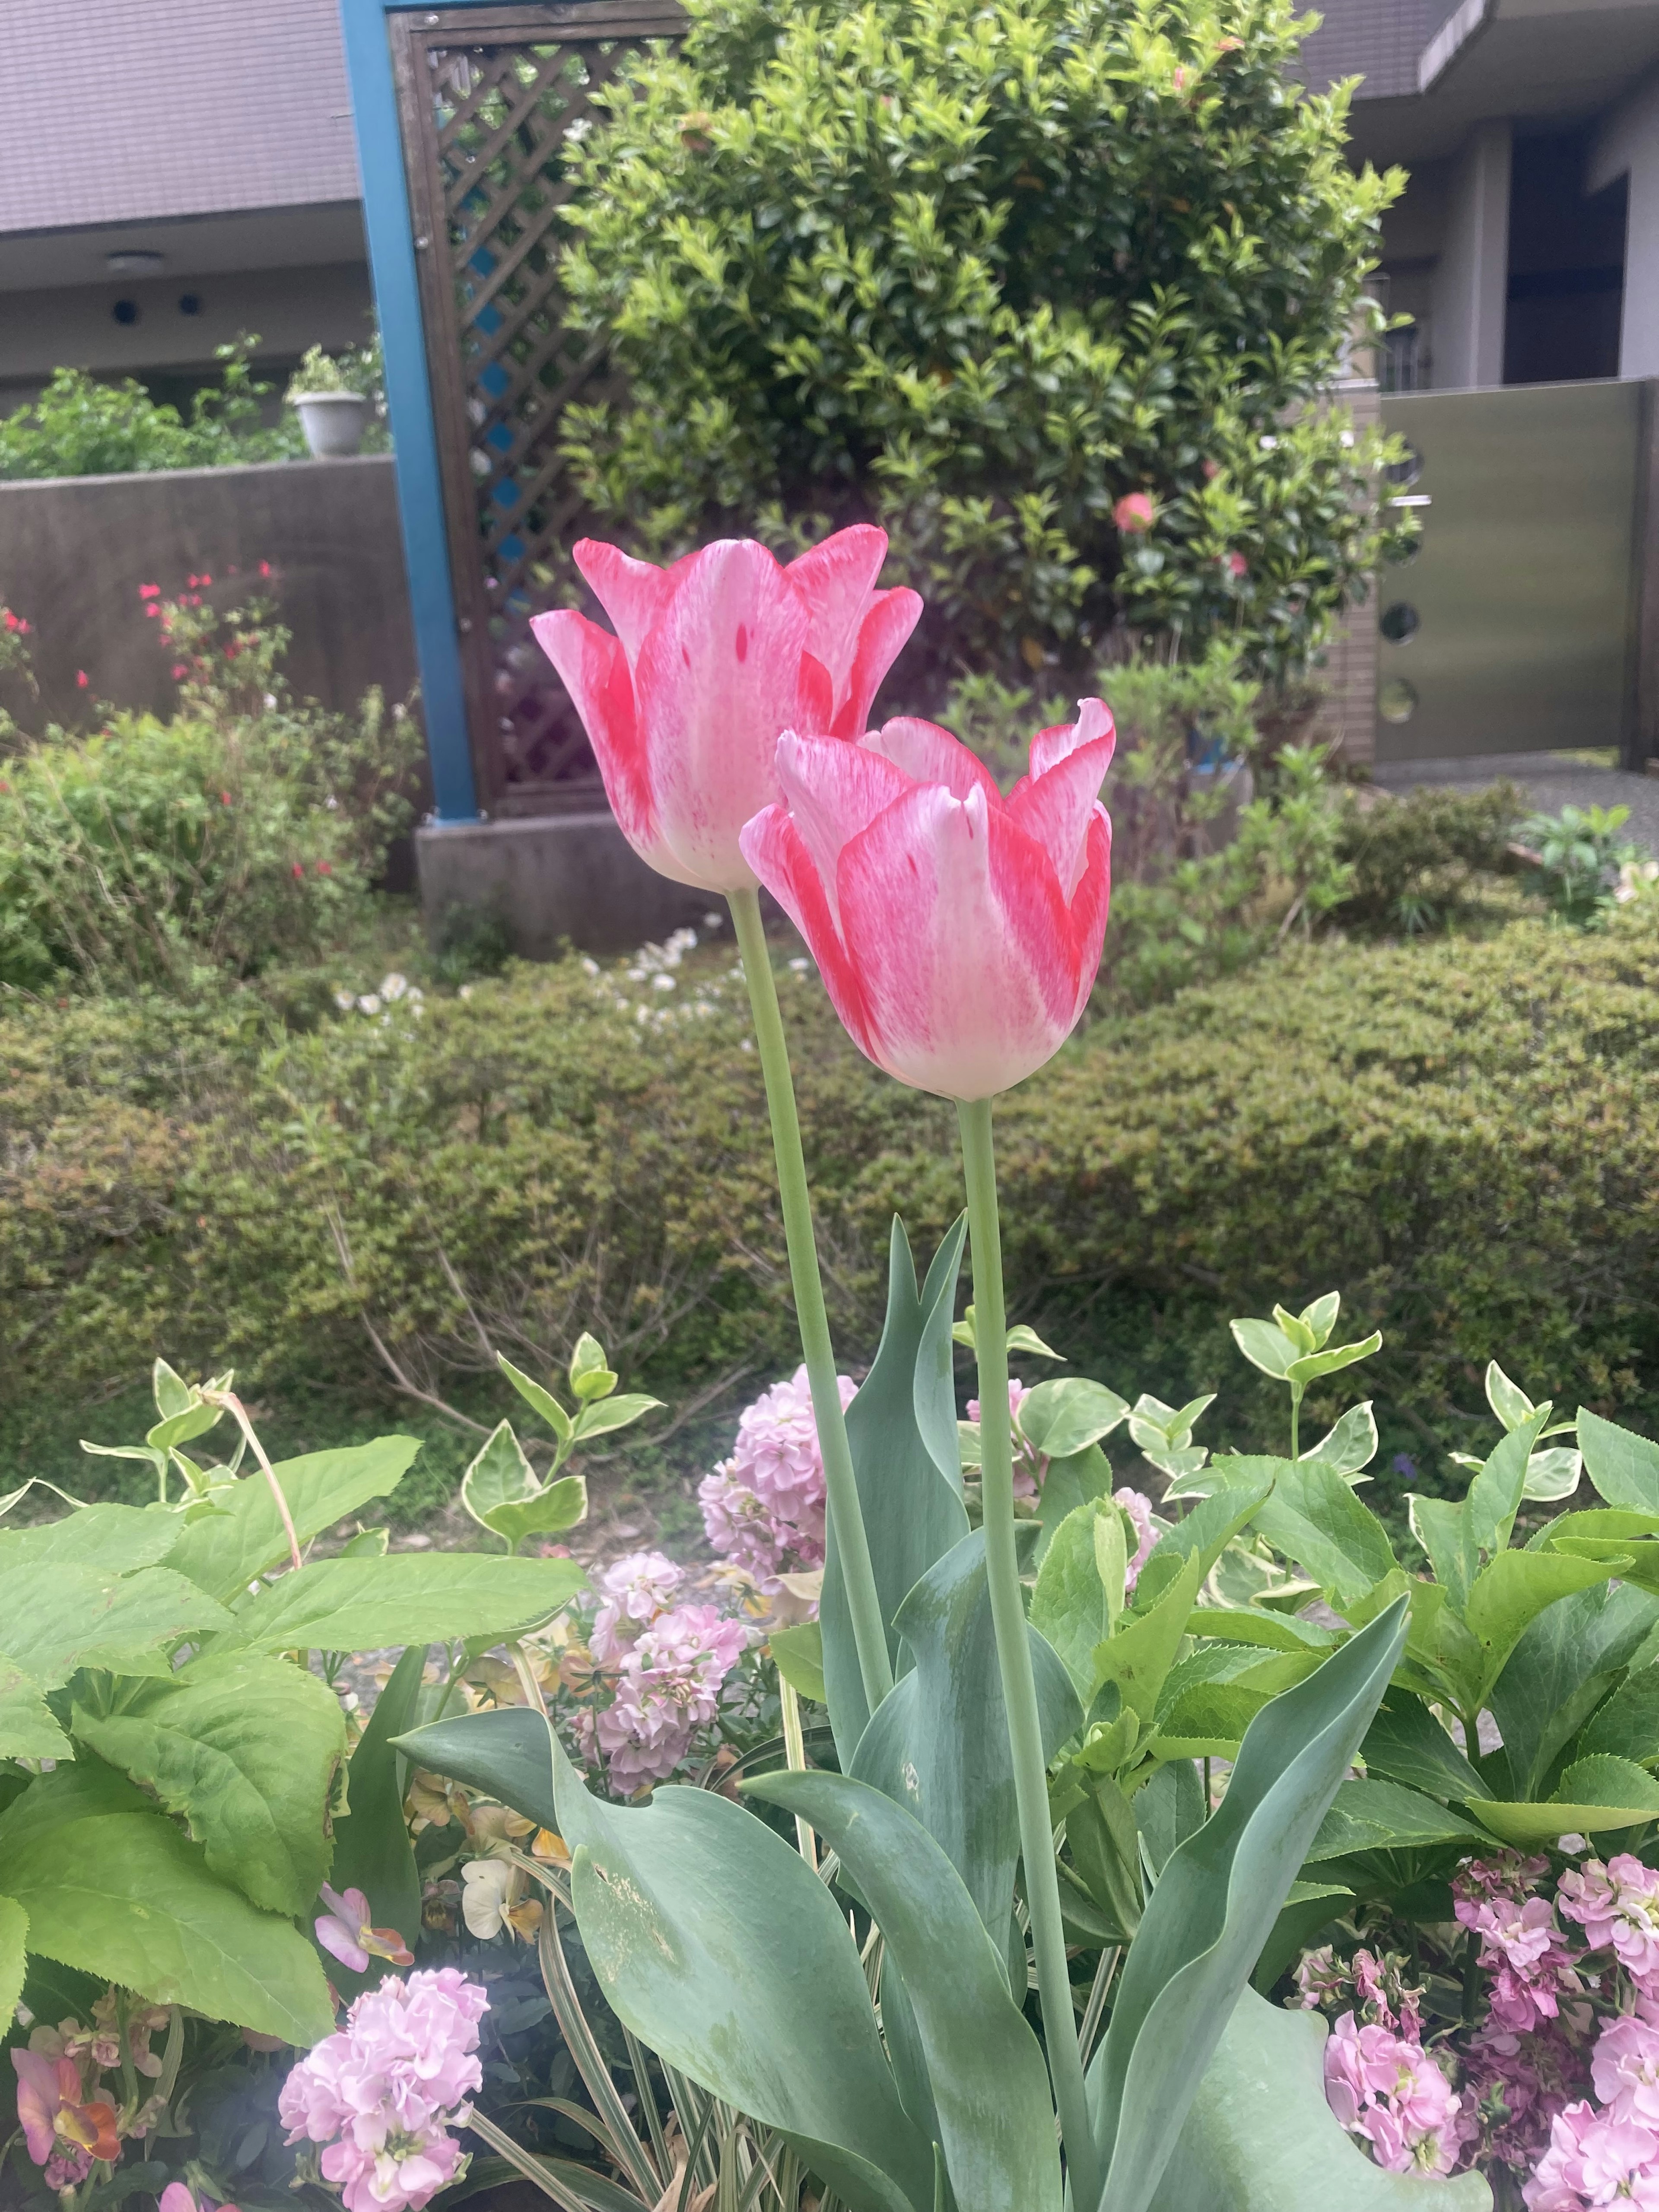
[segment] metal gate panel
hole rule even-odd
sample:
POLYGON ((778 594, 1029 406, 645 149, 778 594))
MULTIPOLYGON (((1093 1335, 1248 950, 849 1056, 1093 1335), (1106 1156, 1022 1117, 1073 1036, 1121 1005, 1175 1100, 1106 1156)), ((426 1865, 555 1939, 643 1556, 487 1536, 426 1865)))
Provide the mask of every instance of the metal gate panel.
POLYGON ((1420 547, 1408 562, 1382 571, 1375 606, 1379 625, 1377 761, 1625 745, 1629 733, 1634 660, 1637 488, 1642 392, 1639 384, 1610 382, 1384 396, 1382 421, 1420 457, 1420 471, 1400 495, 1425 501, 1420 547))
POLYGON ((642 40, 677 34, 684 19, 670 0, 576 0, 576 4, 472 6, 393 14, 389 19, 472 757, 479 800, 489 813, 527 816, 592 806, 599 790, 597 770, 574 709, 528 630, 587 520, 558 447, 564 409, 608 389, 604 347, 566 327, 558 278, 562 210, 572 192, 564 155, 570 132, 599 118, 592 99, 642 40))

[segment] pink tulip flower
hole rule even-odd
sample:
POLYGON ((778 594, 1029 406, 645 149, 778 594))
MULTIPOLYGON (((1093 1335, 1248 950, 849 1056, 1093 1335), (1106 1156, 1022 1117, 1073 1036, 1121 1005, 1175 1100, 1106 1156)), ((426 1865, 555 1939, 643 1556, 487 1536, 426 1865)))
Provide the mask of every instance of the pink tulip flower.
POLYGON ((711 544, 664 570, 595 540, 578 543, 573 556, 614 624, 614 636, 573 610, 538 616, 531 627, 570 692, 592 743, 615 816, 631 845, 660 874, 714 892, 753 887, 738 842, 744 823, 779 795, 775 762, 777 738, 787 728, 848 738, 862 731, 877 688, 918 621, 922 602, 913 591, 874 589, 889 542, 882 531, 863 525, 839 532, 784 568, 757 542, 730 539, 711 544))
POLYGON ((980 761, 945 729, 909 717, 891 720, 854 746, 787 734, 776 749, 783 801, 760 812, 742 834, 744 856, 802 931, 848 1033, 869 1059, 909 1085, 961 1100, 981 1100, 1018 1083, 1052 1058, 1080 1016, 1098 966, 1109 898, 1110 822, 1097 797, 1115 745, 1112 717, 1102 701, 1082 702, 1077 723, 1041 731, 1030 744, 1030 772, 1006 799, 980 761))

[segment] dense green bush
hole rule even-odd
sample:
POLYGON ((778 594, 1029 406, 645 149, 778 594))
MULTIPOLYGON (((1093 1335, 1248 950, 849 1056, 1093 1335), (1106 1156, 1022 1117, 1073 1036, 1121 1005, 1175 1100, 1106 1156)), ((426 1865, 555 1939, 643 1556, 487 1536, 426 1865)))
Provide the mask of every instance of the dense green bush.
POLYGON ((248 361, 257 337, 216 349, 223 366, 221 381, 196 393, 186 413, 156 400, 133 378, 105 380, 71 367, 56 369, 39 398, 0 419, 0 478, 46 478, 229 465, 302 456, 307 449, 295 418, 286 415, 271 428, 264 425, 261 402, 273 387, 254 378, 248 361))
POLYGON ((1300 668, 1377 559, 1379 447, 1313 401, 1336 374, 1396 182, 1345 160, 1346 94, 1293 96, 1299 24, 1287 0, 1230 0, 1180 11, 1146 0, 868 0, 842 8, 763 0, 690 0, 686 40, 634 59, 596 101, 611 118, 574 150, 575 239, 562 272, 576 322, 607 340, 625 392, 570 413, 568 449, 592 502, 653 550, 680 547, 733 524, 783 533, 811 514, 874 514, 894 535, 893 576, 922 588, 929 610, 902 678, 907 704, 957 669, 1081 667, 1115 623, 1239 636, 1259 673, 1300 668), (1123 537, 1113 509, 1131 494, 1150 500, 1150 528, 1123 537))
MULTIPOLYGON (((659 990, 652 969, 519 968, 459 995, 283 1034, 252 987, 186 1008, 155 996, 40 1009, 12 1000, 0 1018, 0 1404, 9 1462, 88 1483, 72 1438, 123 1425, 101 1404, 165 1346, 185 1361, 234 1363, 295 1449, 329 1407, 411 1390, 477 1410, 492 1345, 533 1369, 593 1326, 629 1376, 673 1401, 763 1381, 795 1359, 762 1097, 738 983, 699 954, 659 990)), ((1374 1370, 1387 1443, 1435 1466, 1485 1419, 1480 1375, 1496 1345, 1524 1388, 1650 1426, 1659 1413, 1659 1133, 1650 1108, 1659 1029, 1650 981, 1659 925, 1644 905, 1593 937, 1522 921, 1485 940, 1299 949, 1144 1014, 1099 1023, 1000 1113, 1008 1263, 1018 1310, 1120 1391, 1150 1389, 1170 1402, 1219 1386, 1209 1442, 1255 1433, 1273 1413, 1251 1401, 1225 1332, 1227 1317, 1332 1285, 1387 1341, 1374 1370)), ((960 1206, 945 1108, 880 1078, 847 1046, 815 981, 783 972, 836 1324, 848 1347, 873 1340, 885 1221, 903 1193, 921 1244, 960 1206)))

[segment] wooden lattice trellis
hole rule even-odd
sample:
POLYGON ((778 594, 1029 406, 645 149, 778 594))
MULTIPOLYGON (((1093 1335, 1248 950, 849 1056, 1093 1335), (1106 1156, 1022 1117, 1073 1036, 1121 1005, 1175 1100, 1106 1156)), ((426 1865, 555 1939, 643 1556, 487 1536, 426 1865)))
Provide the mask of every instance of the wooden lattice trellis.
POLYGON ((592 98, 642 39, 674 35, 684 19, 669 0, 583 0, 571 6, 519 5, 394 15, 393 49, 422 283, 422 301, 479 803, 492 814, 542 814, 593 803, 598 775, 578 719, 527 629, 587 522, 558 450, 561 416, 572 401, 600 394, 608 374, 602 347, 565 327, 558 278, 562 209, 571 194, 563 152, 572 132, 593 120, 592 98))

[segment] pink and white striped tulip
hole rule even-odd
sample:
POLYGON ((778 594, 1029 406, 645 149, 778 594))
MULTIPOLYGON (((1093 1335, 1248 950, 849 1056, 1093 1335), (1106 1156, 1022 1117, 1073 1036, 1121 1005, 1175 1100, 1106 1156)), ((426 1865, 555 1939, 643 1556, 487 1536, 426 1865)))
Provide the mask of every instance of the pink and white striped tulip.
POLYGON ((1097 796, 1115 745, 1112 716, 1101 700, 1081 702, 1078 722, 1039 732, 1030 747, 1030 772, 1006 799, 979 760, 944 728, 911 718, 895 719, 850 746, 788 733, 776 748, 782 799, 747 824, 741 841, 744 858, 803 933, 843 1025, 866 1056, 908 1085, 961 1100, 981 1100, 1018 1083, 1053 1056, 1081 1015, 1098 967, 1109 901, 1110 821, 1097 796))
POLYGON ((874 588, 889 544, 882 530, 860 525, 836 533, 785 567, 754 540, 718 540, 663 569, 595 540, 578 543, 573 557, 614 624, 615 636, 573 610, 544 613, 531 628, 569 690, 592 745, 612 809, 630 845, 660 874, 715 892, 753 886, 738 842, 744 823, 778 795, 775 757, 778 737, 787 727, 847 738, 863 730, 876 690, 918 621, 922 602, 913 591, 874 588))

